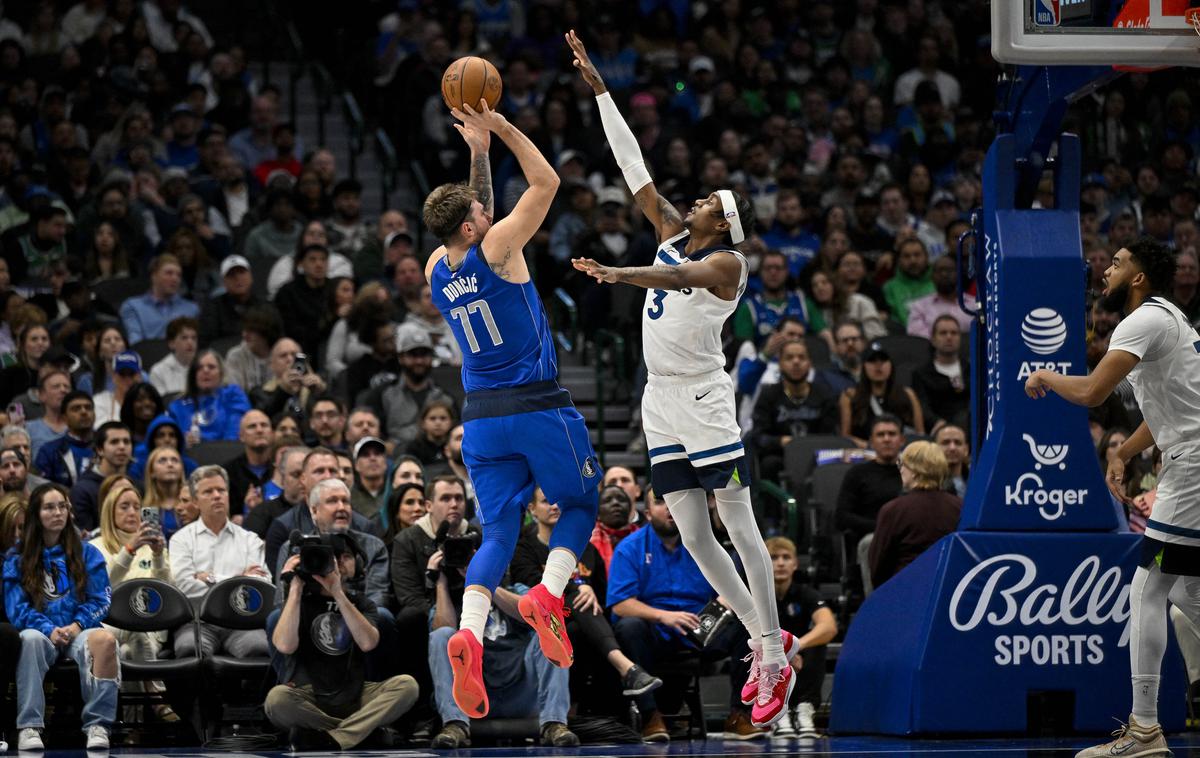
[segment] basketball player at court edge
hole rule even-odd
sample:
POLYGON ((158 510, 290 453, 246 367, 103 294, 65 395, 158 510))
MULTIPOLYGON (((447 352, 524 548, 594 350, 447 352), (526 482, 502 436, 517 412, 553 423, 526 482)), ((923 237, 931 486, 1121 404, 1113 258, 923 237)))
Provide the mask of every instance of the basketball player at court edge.
POLYGON ((471 149, 471 185, 445 184, 433 190, 423 204, 423 221, 443 243, 429 258, 425 272, 434 302, 451 328, 463 354, 463 457, 474 485, 484 537, 467 567, 459 631, 448 640, 455 703, 468 717, 483 718, 489 709, 482 669, 482 639, 493 593, 508 567, 536 482, 562 513, 552 535, 542 581, 519 600, 519 612, 537 632, 543 654, 558 667, 569 667, 574 655, 565 628, 562 595, 595 525, 602 472, 593 451, 584 419, 575 409, 569 393, 557 384, 557 358, 547 319, 522 252, 543 221, 560 182, 554 170, 529 139, 481 99, 477 112, 468 105, 452 111, 457 128, 471 149), (515 156, 529 185, 507 217, 493 224, 493 196, 488 152, 491 132, 498 135, 515 156))
POLYGON ((1140 564, 1131 583, 1130 653, 1133 701, 1129 722, 1116 732, 1114 741, 1078 752, 1076 758, 1159 756, 1170 754, 1157 715, 1160 669, 1167 645, 1167 603, 1173 603, 1196 624, 1200 624, 1200 479, 1196 475, 1200 461, 1200 337, 1180 310, 1161 294, 1170 290, 1176 267, 1173 252, 1147 237, 1118 251, 1105 275, 1104 307, 1127 314, 1111 334, 1107 353, 1090 376, 1069 376, 1038 369, 1026 382, 1025 390, 1031 398, 1042 398, 1051 390, 1073 404, 1093 407, 1101 404, 1125 377, 1129 379, 1145 420, 1110 460, 1106 482, 1112 494, 1128 504, 1122 485, 1126 462, 1155 444, 1162 450, 1162 467, 1157 486, 1157 497, 1143 538, 1140 564))
POLYGON ((643 317, 644 359, 649 373, 641 407, 654 491, 665 499, 685 546, 712 587, 734 611, 750 635, 751 671, 741 694, 743 703, 751 706, 751 722, 766 728, 781 718, 795 683, 789 660, 799 649, 793 637, 779 627, 771 562, 751 507, 748 466, 740 438, 732 382, 725 370, 720 334, 725 321, 732 315, 746 286, 748 262, 735 248, 752 231, 753 219, 750 201, 727 189, 697 200, 685 218, 658 192, 647 170, 637 142, 573 29, 565 36, 575 56, 574 65, 594 90, 605 135, 637 205, 656 228, 659 244, 654 266, 610 269, 590 259, 573 259, 574 267, 602 282, 630 284, 648 289, 643 317), (720 516, 746 569, 750 590, 738 575, 732 560, 713 535, 705 491, 714 491, 720 516))

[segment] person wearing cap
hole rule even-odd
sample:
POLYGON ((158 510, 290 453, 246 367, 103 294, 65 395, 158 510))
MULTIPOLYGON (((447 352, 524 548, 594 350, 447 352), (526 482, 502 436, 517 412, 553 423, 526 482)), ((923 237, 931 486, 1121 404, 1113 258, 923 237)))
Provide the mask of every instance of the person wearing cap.
POLYGON ((353 457, 356 480, 351 491, 351 502, 354 512, 373 518, 383 506, 383 498, 386 487, 386 476, 388 469, 387 446, 380 438, 369 436, 359 440, 353 447, 353 457))
POLYGON ((315 367, 322 340, 326 337, 336 319, 330 308, 327 276, 329 257, 329 249, 320 243, 304 246, 295 256, 296 266, 302 270, 302 275, 284 285, 279 291, 274 301, 281 314, 286 314, 284 321, 284 334, 297 341, 315 367))
POLYGON ((140 356, 135 351, 123 351, 113 357, 113 389, 100 392, 94 396, 95 414, 94 426, 98 429, 102 424, 120 419, 121 405, 132 386, 141 381, 142 365, 140 356))
POLYGON ((688 63, 688 79, 687 86, 673 96, 670 107, 672 111, 686 114, 688 121, 693 124, 712 116, 715 104, 713 90, 717 80, 715 76, 716 68, 712 58, 705 55, 696 55, 688 63))
POLYGON ((149 292, 126 300, 119 310, 129 344, 134 345, 144 340, 165 338, 167 324, 179 317, 197 318, 200 314, 199 305, 179 295, 183 269, 178 259, 171 254, 161 254, 150 263, 150 275, 151 287, 149 292))
MULTIPOLYGON (((401 371, 400 379, 392 384, 378 389, 379 407, 383 410, 379 417, 384 421, 387 438, 398 448, 403 449, 418 436, 420 411, 427 402, 441 400, 454 404, 452 398, 432 382, 431 373, 434 356, 434 348, 427 332, 404 324, 397 331, 397 346, 401 371)), ((371 404, 371 392, 363 400, 371 404)))
POLYGON ((422 284, 417 299, 406 301, 408 312, 401 326, 407 329, 422 331, 428 336, 433 348, 436 365, 461 366, 463 362, 462 351, 449 324, 433 301, 430 284, 422 284))
POLYGON ((918 434, 924 434, 926 429, 922 407, 917 396, 911 388, 900 385, 897 381, 895 363, 881 342, 875 340, 866 348, 862 358, 862 370, 857 384, 842 393, 839 400, 841 434, 853 440, 858 447, 865 448, 869 446, 869 435, 875 418, 880 415, 891 415, 901 419, 905 427, 913 430, 918 434))
POLYGON ((326 222, 330 232, 332 249, 353 261, 374 233, 373 225, 362 216, 362 184, 354 179, 343 179, 333 186, 331 194, 333 213, 326 222))
POLYGON ((169 121, 172 137, 166 144, 168 166, 181 168, 189 172, 199 163, 199 153, 197 137, 201 124, 201 118, 185 103, 179 103, 172 108, 169 121))
POLYGON ((172 320, 167 326, 166 337, 170 353, 152 366, 149 375, 151 384, 163 395, 174 394, 182 394, 186 389, 186 381, 187 371, 193 361, 198 348, 199 323, 195 318, 180 317, 172 320))
MULTIPOLYGON (((932 293, 912 300, 908 307, 908 320, 906 330, 909 335, 930 338, 935 321, 944 316, 952 317, 958 324, 961 332, 968 332, 973 319, 959 307, 957 287, 958 278, 956 254, 949 254, 936 259, 931 268, 931 278, 934 289, 932 293)), ((967 292, 964 297, 968 309, 974 310, 975 298, 967 292)))
POLYGON ((206 344, 221 338, 241 336, 243 329, 243 320, 250 308, 265 308, 278 316, 274 306, 259 299, 254 293, 253 273, 248 259, 240 255, 230 255, 221 261, 219 270, 224 290, 221 294, 208 298, 200 315, 200 340, 206 344))
POLYGON ((372 234, 366 239, 356 255, 352 256, 355 279, 361 283, 377 280, 386 281, 390 279, 389 270, 394 270, 395 263, 406 253, 411 254, 413 247, 413 239, 404 213, 395 209, 387 209, 382 212, 372 234))
POLYGON ((23 452, 14 447, 1 447, 0 452, 0 485, 5 493, 14 492, 23 494, 27 497, 39 486, 50 481, 30 472, 28 460, 23 452))

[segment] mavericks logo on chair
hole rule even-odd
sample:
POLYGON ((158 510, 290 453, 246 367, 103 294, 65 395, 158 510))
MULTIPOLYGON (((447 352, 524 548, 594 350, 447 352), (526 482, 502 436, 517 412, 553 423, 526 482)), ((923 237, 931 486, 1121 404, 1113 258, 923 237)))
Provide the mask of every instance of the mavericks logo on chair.
POLYGON ((263 597, 261 592, 253 586, 244 584, 234 588, 229 597, 229 604, 235 612, 244 616, 252 616, 258 613, 263 605, 263 597))
POLYGON ((129 608, 135 615, 146 618, 155 617, 163 608, 163 598, 158 591, 150 587, 141 587, 130 596, 129 603, 129 608))

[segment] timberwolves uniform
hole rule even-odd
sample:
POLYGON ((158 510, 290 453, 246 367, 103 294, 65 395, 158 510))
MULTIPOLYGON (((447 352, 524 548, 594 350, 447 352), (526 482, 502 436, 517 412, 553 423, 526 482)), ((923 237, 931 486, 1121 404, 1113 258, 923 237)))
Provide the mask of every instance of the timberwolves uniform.
MULTIPOLYGON (((1150 297, 1117 325, 1110 338, 1109 350, 1123 350, 1141 358, 1128 376, 1147 425, 1162 453, 1162 468, 1158 479, 1157 496, 1145 533, 1146 537, 1164 544, 1190 546, 1192 556, 1200 545, 1200 336, 1177 307, 1162 297, 1150 297)), ((1200 576, 1200 562, 1183 571, 1168 550, 1162 554, 1161 567, 1164 573, 1200 576)))
POLYGON ((583 417, 575 410, 569 392, 558 385, 556 353, 545 312, 532 281, 521 284, 507 282, 492 271, 478 245, 470 247, 457 270, 450 270, 445 256, 435 265, 431 279, 432 300, 452 329, 463 355, 462 380, 466 395, 462 415, 464 430, 462 453, 476 492, 480 520, 485 526, 503 518, 520 519, 536 485, 541 487, 549 502, 564 506, 596 491, 602 476, 583 417))
POLYGON ((748 265, 742 254, 726 247, 706 248, 687 255, 683 252, 690 234, 686 231, 661 243, 656 254, 655 265, 689 265, 716 253, 733 253, 742 265, 736 299, 725 301, 705 288, 686 288, 678 291, 648 290, 643 315, 644 358, 648 369, 648 382, 643 395, 642 418, 652 470, 652 484, 657 495, 693 488, 711 490, 726 487, 731 482, 749 485, 749 477, 735 411, 734 386, 726 370, 721 338, 723 324, 733 314, 746 287, 748 265))

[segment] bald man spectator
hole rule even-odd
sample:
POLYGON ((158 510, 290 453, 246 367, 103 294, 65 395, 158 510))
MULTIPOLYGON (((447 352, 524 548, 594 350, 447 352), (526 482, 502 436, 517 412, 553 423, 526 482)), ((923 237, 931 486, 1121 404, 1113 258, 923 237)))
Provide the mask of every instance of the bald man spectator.
POLYGON ((232 514, 244 514, 264 504, 262 488, 274 475, 271 452, 274 435, 270 418, 260 410, 250 410, 242 417, 239 428, 239 440, 243 446, 243 452, 223 466, 229 475, 230 505, 232 514))

